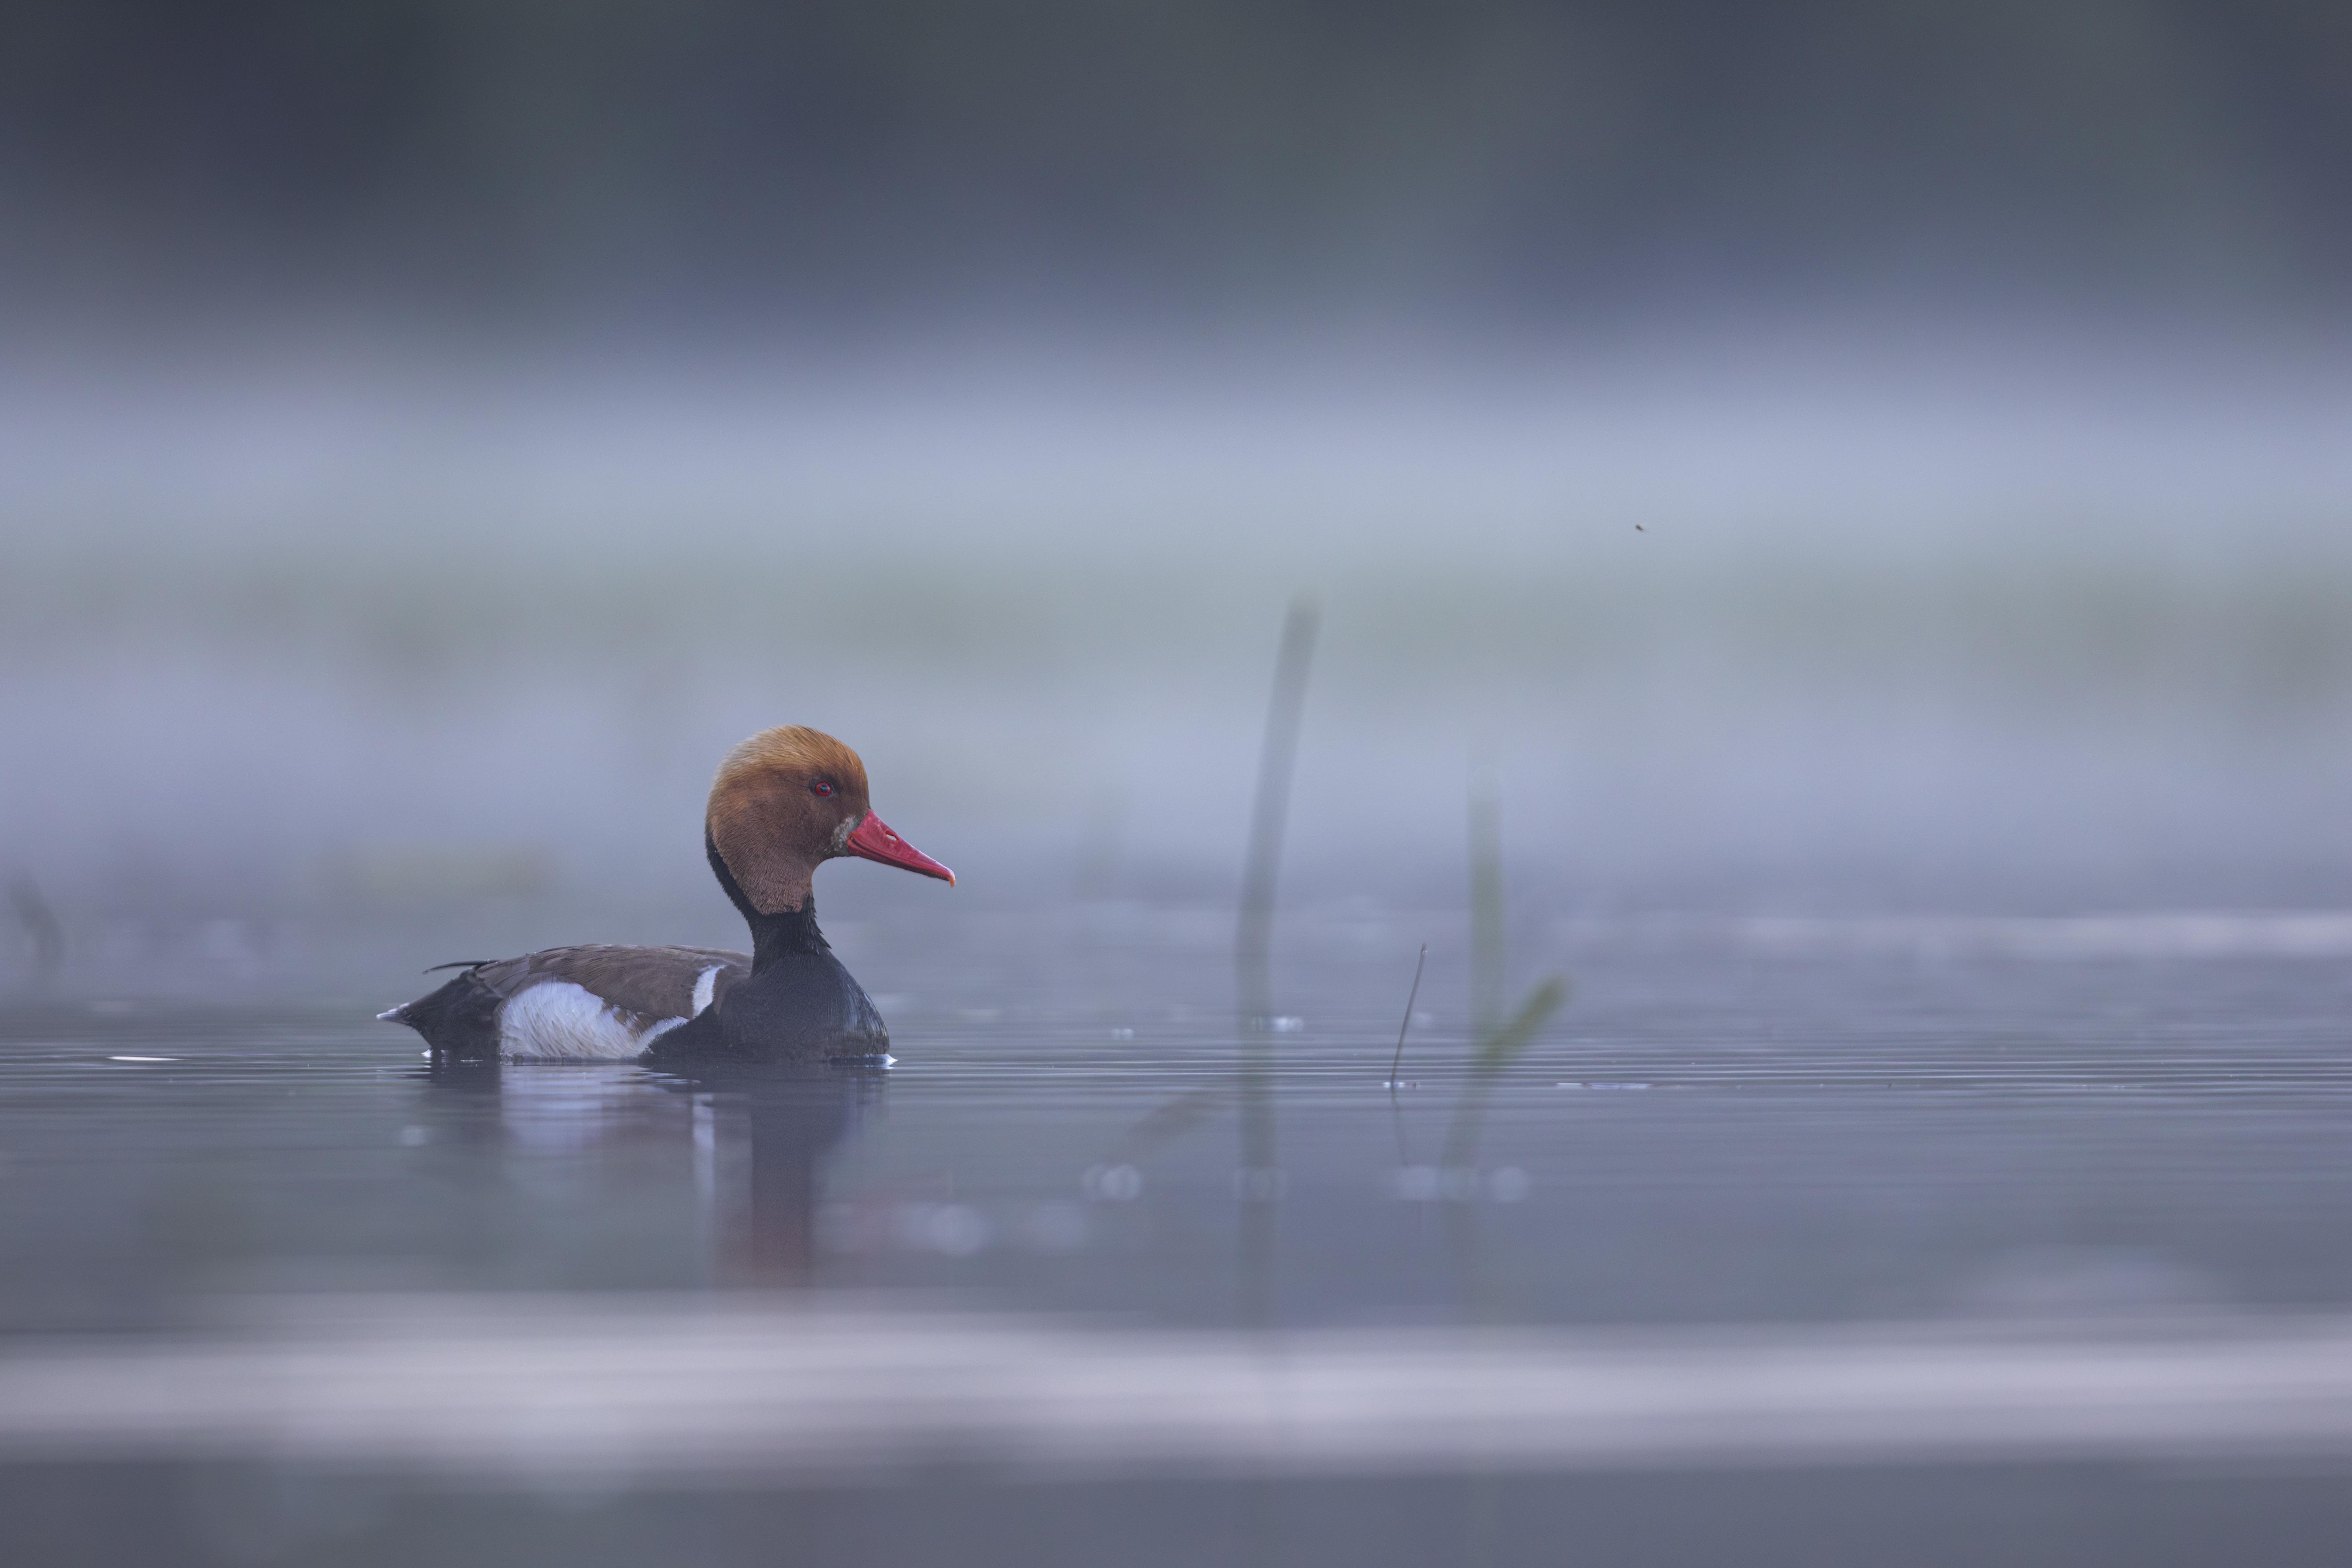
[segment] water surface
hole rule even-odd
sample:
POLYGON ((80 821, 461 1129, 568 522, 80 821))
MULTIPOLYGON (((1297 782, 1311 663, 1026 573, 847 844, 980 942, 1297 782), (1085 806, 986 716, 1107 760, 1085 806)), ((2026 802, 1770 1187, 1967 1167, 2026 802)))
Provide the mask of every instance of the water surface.
POLYGON ((0 1101, 0 1322, 20 1384, 7 1489, 50 1500, 15 1517, 47 1561, 118 1559, 165 1542, 189 1560, 359 1561, 440 1542, 458 1559, 636 1561, 680 1530, 711 1560, 770 1560, 773 1520, 875 1560, 1020 1518, 1058 1520, 1047 1558, 1416 1561, 1460 1551, 1547 1562, 1563 1520, 1591 1519, 1599 1561, 1698 1560, 1795 1509, 1822 1552, 1880 1551, 1899 1521, 1963 1517, 2011 1560, 2065 1561, 2069 1530, 2124 1562, 2258 1533, 2266 1561, 2292 1561, 2352 1522, 2326 1484, 2352 1448, 2352 1401, 2326 1393, 2352 1289, 2352 1170, 2340 1156, 2352 921, 2330 914, 2019 919, 1579 918, 1521 942, 1520 966, 1570 973, 1575 997, 1529 1052, 1488 1080, 1471 1073, 1458 972, 1442 950, 1395 1088, 1387 1080, 1413 946, 1438 917, 1354 906, 1286 917, 1269 1026, 1237 1021, 1218 911, 1106 905, 909 929, 852 955, 892 1018, 895 1064, 690 1078, 625 1066, 440 1067, 370 1013, 394 996, 21 997, 7 1006, 0 1101), (1514 1427, 1474 1397, 1458 1431, 1433 1401, 1500 1356, 1551 1394, 1514 1427), (362 1373, 392 1364, 486 1387, 478 1403, 404 1405, 362 1373), (55 1500, 139 1475, 110 1536, 55 1500), (1288 1417, 1211 1389, 1260 1373, 1287 1362, 1288 1417), (2060 1410, 2148 1413, 2054 1440, 2034 1389, 2060 1410), (1629 1510, 1633 1498, 1706 1500, 1722 1531, 1629 1510), (1866 1442, 1830 1420, 1826 1388, 1868 1389, 1866 1442), (684 1440, 632 1448, 651 1384, 684 1440), (225 1355, 242 1394, 171 1400, 225 1355), (1762 1406, 1736 1393, 1769 1367, 1798 1369, 1762 1406), (1569 1406, 1622 1374, 1628 1404, 1569 1406), (841 1386, 810 1405, 812 1366, 841 1386), (1312 1388, 1357 1403, 1335 1422, 1312 1388))

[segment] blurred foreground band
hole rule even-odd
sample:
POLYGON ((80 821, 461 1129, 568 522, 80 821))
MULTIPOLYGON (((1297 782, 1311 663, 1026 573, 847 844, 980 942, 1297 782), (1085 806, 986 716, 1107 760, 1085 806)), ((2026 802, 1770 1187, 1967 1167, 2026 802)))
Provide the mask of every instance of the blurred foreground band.
POLYGON ((2352 1458, 2352 1319, 2205 1315, 2134 1321, 1578 1332, 1500 1329, 1325 1330, 1275 1335, 1105 1328, 872 1307, 496 1296, 337 1300, 272 1312, 247 1334, 16 1345, 0 1363, 0 1456, 19 1459, 248 1459, 414 1471, 492 1486, 536 1478, 720 1485, 848 1479, 946 1463, 1035 1475, 1405 1473, 2084 1459, 2352 1458))

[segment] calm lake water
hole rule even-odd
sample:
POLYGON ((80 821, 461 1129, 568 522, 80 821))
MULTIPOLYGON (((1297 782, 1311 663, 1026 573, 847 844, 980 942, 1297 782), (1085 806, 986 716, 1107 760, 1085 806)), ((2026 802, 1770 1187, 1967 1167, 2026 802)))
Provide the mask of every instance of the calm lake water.
POLYGON ((13 1563, 2340 1563, 2352 1541, 2352 1406, 2351 914, 1575 919, 1518 937, 1512 994, 1562 972, 1574 994, 1527 1053, 1489 1077, 1472 1072, 1456 918, 1346 906, 1285 916, 1266 1026, 1235 1020, 1226 910, 1108 904, 847 926, 836 939, 893 1025, 893 1065, 688 1079, 623 1066, 434 1068, 411 1034, 371 1019, 415 983, 341 969, 331 996, 278 979, 200 1002, 27 993, 0 1010, 0 1536, 13 1563), (1397 1088, 1387 1080, 1416 947, 1437 942, 1397 1088))

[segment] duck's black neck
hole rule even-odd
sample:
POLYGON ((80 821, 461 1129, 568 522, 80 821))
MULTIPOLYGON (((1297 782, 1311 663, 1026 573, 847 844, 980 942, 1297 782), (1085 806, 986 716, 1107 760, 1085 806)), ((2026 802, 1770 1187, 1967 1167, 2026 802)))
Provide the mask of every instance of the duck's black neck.
POLYGON ((706 831, 706 853, 710 865, 726 893, 748 922, 753 938, 752 972, 755 975, 777 960, 793 955, 809 955, 829 952, 829 947, 816 923, 813 895, 796 910, 767 914, 755 910, 721 858, 711 837, 706 831))

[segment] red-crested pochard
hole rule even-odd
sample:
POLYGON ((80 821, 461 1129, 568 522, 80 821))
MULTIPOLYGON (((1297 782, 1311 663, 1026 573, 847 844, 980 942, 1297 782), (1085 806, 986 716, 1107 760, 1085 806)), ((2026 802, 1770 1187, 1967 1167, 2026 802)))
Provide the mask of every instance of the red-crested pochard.
POLYGON ((954 882, 953 872, 905 842, 869 809, 866 775, 858 754, 835 738, 802 726, 782 726, 755 734, 727 754, 710 793, 706 816, 706 852, 719 883, 751 927, 752 953, 698 948, 593 945, 550 949, 510 959, 468 963, 458 976, 425 996, 378 1016, 418 1030, 437 1056, 552 1059, 704 1058, 793 1059, 885 1055, 889 1037, 870 999, 831 952, 815 921, 812 885, 816 866, 829 858, 854 855, 954 882))

